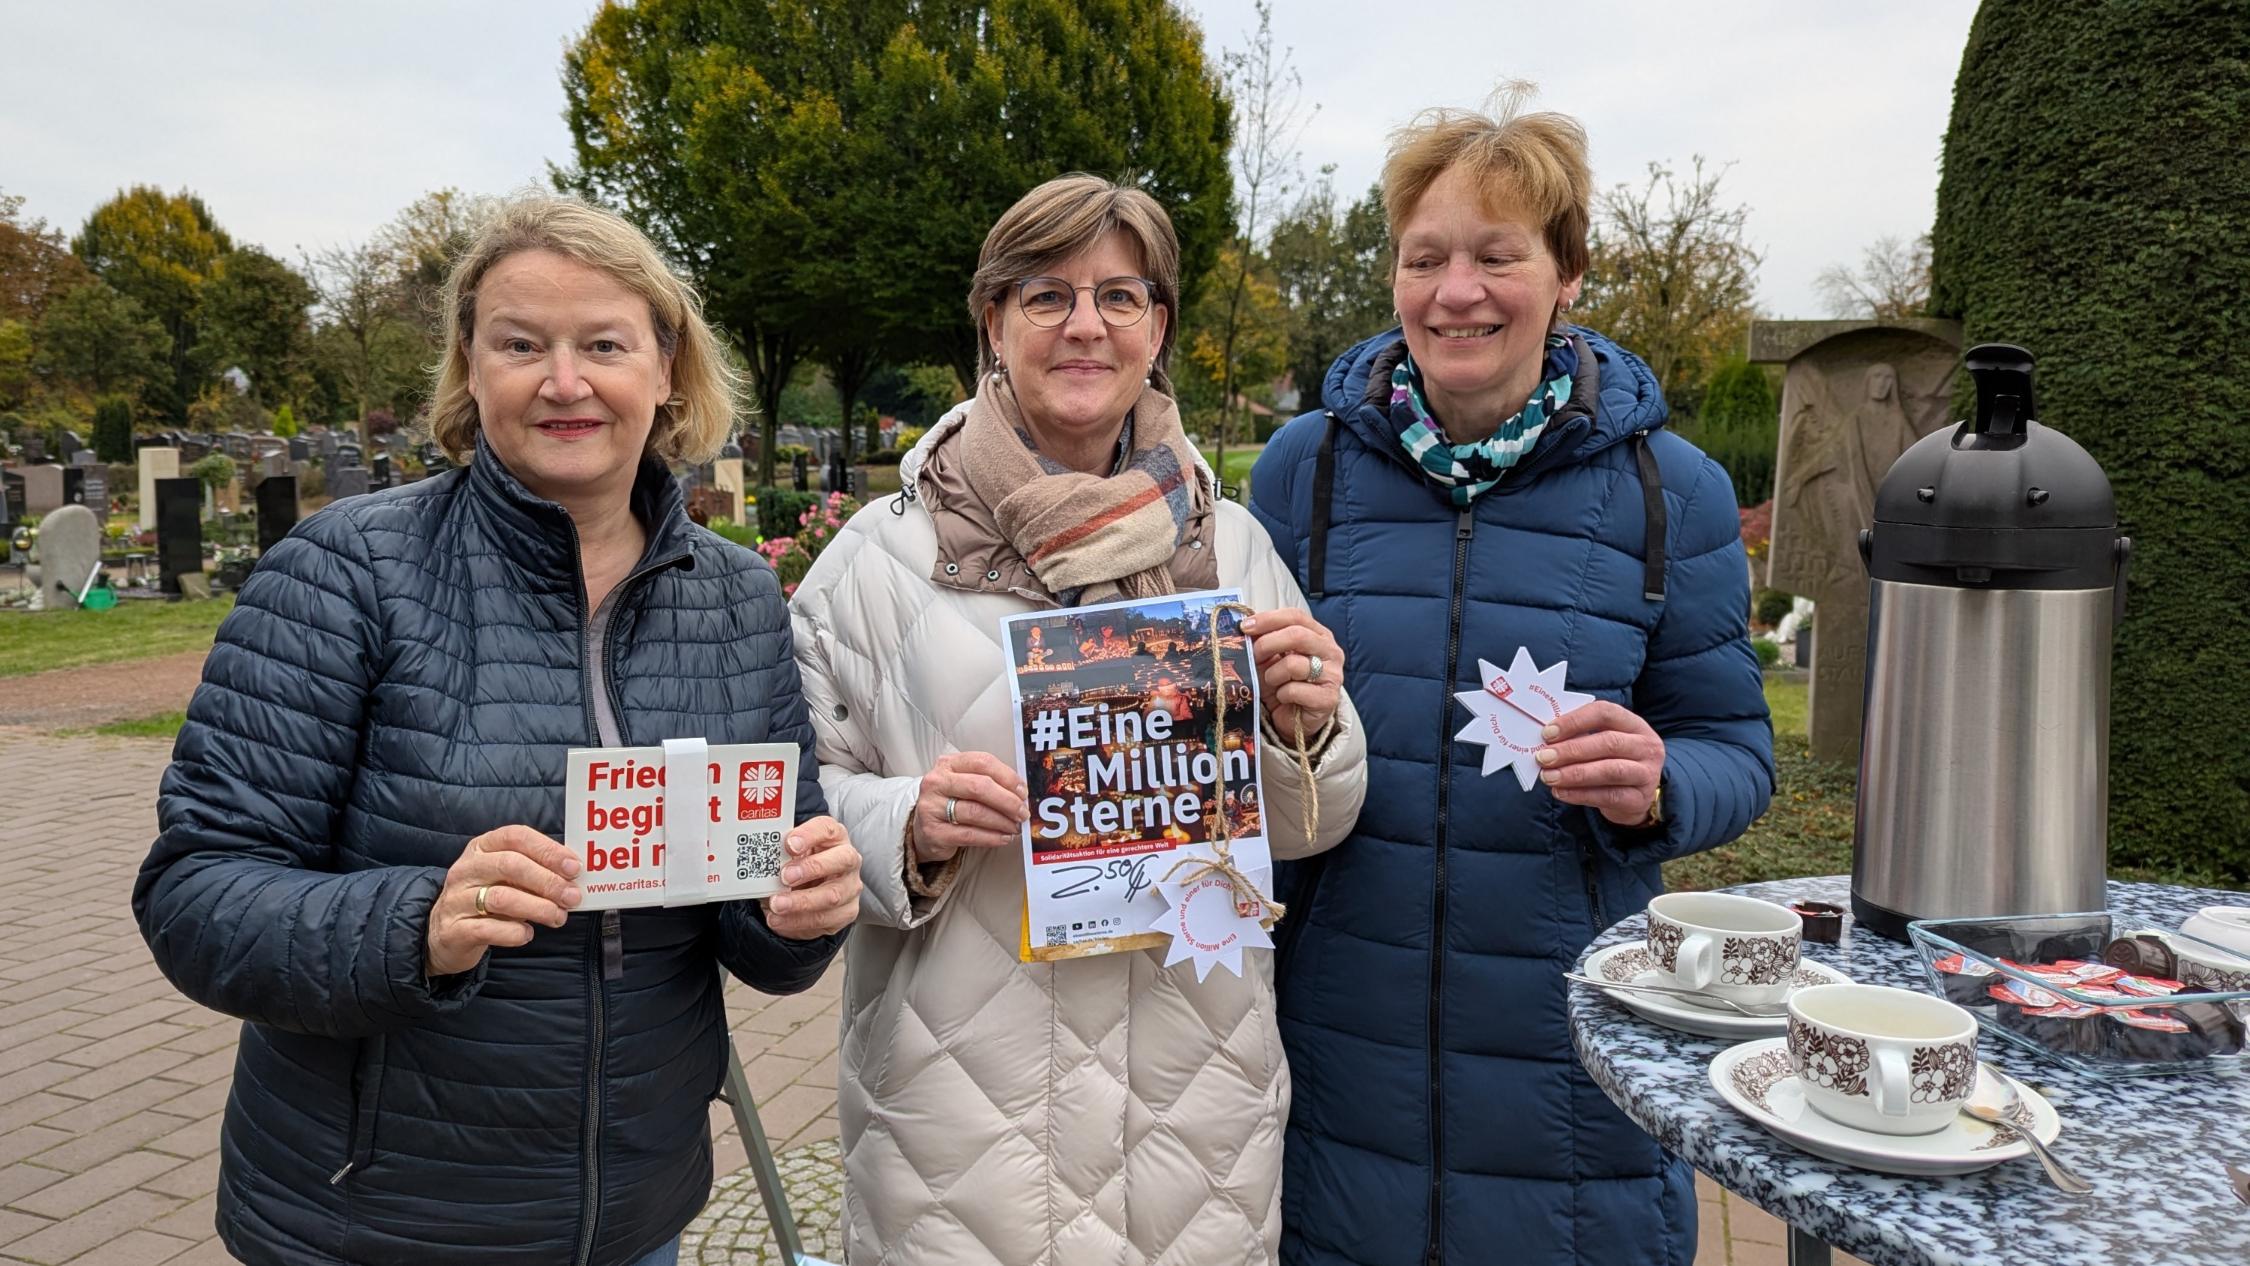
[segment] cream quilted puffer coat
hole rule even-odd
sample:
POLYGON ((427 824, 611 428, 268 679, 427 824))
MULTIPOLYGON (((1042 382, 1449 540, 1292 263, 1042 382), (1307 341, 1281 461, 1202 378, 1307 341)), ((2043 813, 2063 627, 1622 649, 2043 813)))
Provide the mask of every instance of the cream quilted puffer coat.
MULTIPOLYGON (((973 849, 936 899, 910 893, 904 878, 904 833, 921 776, 941 754, 977 749, 1013 762, 1015 752, 1000 619, 1047 603, 1006 585, 1009 560, 978 554, 998 583, 967 589, 932 580, 965 543, 941 536, 923 500, 940 493, 928 458, 959 426, 957 409, 901 463, 906 494, 866 506, 824 552, 794 597, 795 642, 828 798, 865 857, 862 917, 849 942, 839 1099, 846 1173, 847 1263, 964 1266, 1224 1266, 1270 1262, 1277 1256, 1282 1145, 1290 1083, 1276 1027, 1271 952, 1246 953, 1244 978, 1216 968, 1199 984, 1189 962, 1167 970, 1154 949, 1043 964, 1017 961, 1025 880, 1019 851, 973 849)), ((1275 856, 1304 856, 1303 810, 1308 793, 1320 796, 1318 850, 1349 834, 1365 789, 1364 742, 1348 698, 1309 792, 1296 763, 1270 742, 1264 772, 1275 856)), ((1220 500, 1207 527, 1221 587, 1239 587, 1258 610, 1304 605, 1298 587, 1247 510, 1220 500)))

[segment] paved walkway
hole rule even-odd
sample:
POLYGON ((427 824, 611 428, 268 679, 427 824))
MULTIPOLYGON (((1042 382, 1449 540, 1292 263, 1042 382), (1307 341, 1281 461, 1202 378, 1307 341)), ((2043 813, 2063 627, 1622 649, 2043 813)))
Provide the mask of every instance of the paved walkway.
MULTIPOLYGON (((226 1262, 213 1231, 219 1121, 231 1075, 237 1024, 185 1000, 158 973, 131 921, 131 882, 154 831, 154 791, 170 750, 164 741, 58 737, 0 724, 0 802, 11 813, 0 832, 0 1012, 0 1262, 43 1266, 226 1262)), ((785 1181, 813 1252, 839 1257, 834 1231, 840 1189, 833 1148, 840 966, 804 995, 772 1000, 730 983, 728 1018, 769 1138, 784 1155, 785 1181)), ((720 1177, 710 1205, 684 1242, 683 1260, 741 1266, 771 1260, 755 1186, 739 1170, 746 1160, 728 1108, 715 1103, 712 1118, 720 1177)), ((1777 1266, 1785 1260, 1782 1224, 1704 1184, 1699 1266, 1777 1266)), ((17 691, 43 678, 12 678, 17 691)))

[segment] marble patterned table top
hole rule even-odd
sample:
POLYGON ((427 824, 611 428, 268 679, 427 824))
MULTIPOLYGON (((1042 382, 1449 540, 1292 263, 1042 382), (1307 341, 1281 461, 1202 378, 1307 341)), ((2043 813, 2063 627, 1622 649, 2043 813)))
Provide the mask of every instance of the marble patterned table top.
MULTIPOLYGON (((1986 1266, 2003 1263, 2080 1266, 2141 1262, 2169 1266, 2242 1266, 2250 1261, 2250 1209, 2233 1197, 2221 1159, 2250 1160, 2250 1076, 2177 1076, 2101 1081, 1986 1035, 1980 1041, 1980 1056, 2042 1092, 2061 1114, 2065 1126, 2055 1150, 2096 1185, 2089 1197, 2068 1197, 2051 1187, 2029 1158, 1959 1177, 1901 1177, 1856 1170, 1800 1152, 1726 1105, 1707 1079, 1711 1059, 1734 1043, 1671 1032, 1640 1019, 1588 986, 1570 986, 1569 1021, 1578 1057, 1612 1100, 1668 1149, 1775 1216, 1877 1266, 1986 1266)), ((1838 968, 1859 982, 1928 990, 1914 952, 1847 922, 1842 945, 1805 944, 1805 956, 1838 968)), ((2241 893, 2112 882, 2109 907, 2138 925, 2174 927, 2203 905, 2244 903, 2241 893)), ((1847 875, 1746 885, 1726 890, 1776 901, 1811 899, 1849 906, 1847 875)), ((1586 953, 1642 938, 1645 919, 1638 914, 1613 926, 1586 953)))

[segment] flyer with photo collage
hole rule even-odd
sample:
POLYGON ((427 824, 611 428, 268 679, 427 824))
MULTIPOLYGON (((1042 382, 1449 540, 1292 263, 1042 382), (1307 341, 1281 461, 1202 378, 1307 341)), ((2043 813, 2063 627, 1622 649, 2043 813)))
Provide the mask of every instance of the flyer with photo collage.
POLYGON ((1221 805, 1228 816, 1233 863, 1266 887, 1271 869, 1260 774, 1259 693, 1249 639, 1240 629, 1240 613, 1218 605, 1240 600, 1237 591, 1209 591, 1008 617, 1002 622, 1017 729, 1017 765, 1026 781, 1030 811, 1022 842, 1027 887, 1022 959, 1042 961, 1165 946, 1172 938, 1149 929, 1168 907, 1155 888, 1184 859, 1210 856, 1221 805), (1214 680, 1213 638, 1221 666, 1214 680), (1216 731, 1223 699, 1225 730, 1216 731))

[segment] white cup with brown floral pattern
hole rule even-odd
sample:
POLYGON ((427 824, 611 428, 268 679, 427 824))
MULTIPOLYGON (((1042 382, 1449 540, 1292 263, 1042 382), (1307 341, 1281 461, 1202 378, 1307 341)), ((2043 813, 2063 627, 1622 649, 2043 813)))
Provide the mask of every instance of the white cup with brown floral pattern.
POLYGON ((1888 1135, 1930 1134, 1949 1126, 1975 1085, 1977 1022, 1970 1012, 1944 999, 1899 988, 1838 983, 1799 990, 1788 999, 1788 1051, 1808 1104, 1828 1119, 1851 1128, 1888 1135))
POLYGON ((1789 996, 1798 963, 1802 917, 1782 905, 1724 893, 1676 892, 1652 898, 1647 911, 1646 947, 1662 983, 1747 1004, 1778 1004, 1789 996))

